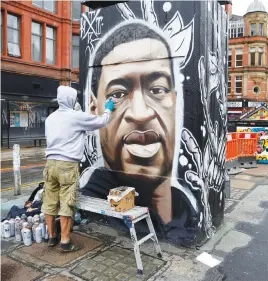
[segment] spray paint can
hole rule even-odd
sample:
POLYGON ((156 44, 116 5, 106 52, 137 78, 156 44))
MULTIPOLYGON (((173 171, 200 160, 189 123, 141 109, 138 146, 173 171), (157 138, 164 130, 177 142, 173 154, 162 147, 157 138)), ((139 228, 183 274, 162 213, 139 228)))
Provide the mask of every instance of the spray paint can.
POLYGON ((23 241, 22 240, 20 225, 20 218, 17 216, 15 219, 15 241, 19 242, 23 241))
POLYGON ((36 223, 40 223, 40 219, 39 215, 35 215, 33 218, 33 222, 36 223))
POLYGON ((46 226, 44 222, 42 222, 38 225, 41 227, 42 233, 42 239, 46 238, 45 237, 46 230, 46 226))
POLYGON ((10 228, 10 224, 8 220, 5 220, 4 223, 4 238, 10 238, 11 236, 10 228))
POLYGON ((39 224, 35 229, 35 239, 36 243, 41 243, 42 241, 42 228, 39 224))
POLYGON ((21 231, 22 236, 23 240, 25 246, 31 246, 32 244, 32 239, 31 230, 29 228, 29 224, 26 222, 24 222, 23 225, 23 227, 21 231))
POLYGON ((45 225, 45 235, 44 240, 47 242, 49 238, 48 227, 49 226, 45 225))
POLYGON ((40 218, 40 222, 45 222, 45 215, 42 213, 41 212, 39 216, 40 218))
POLYGON ((9 220, 10 226, 10 235, 11 237, 15 236, 15 222, 14 218, 12 218, 9 220))
POLYGON ((1 237, 4 238, 4 232, 5 234, 4 227, 4 222, 1 222, 1 237))
POLYGON ((33 223, 33 217, 32 216, 28 216, 27 219, 27 221, 29 225, 29 227, 32 227, 33 223))

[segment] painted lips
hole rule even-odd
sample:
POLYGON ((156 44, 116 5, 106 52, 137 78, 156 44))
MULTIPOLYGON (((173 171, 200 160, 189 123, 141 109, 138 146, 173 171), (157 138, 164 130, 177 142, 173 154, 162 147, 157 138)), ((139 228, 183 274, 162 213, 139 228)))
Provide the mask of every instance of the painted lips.
POLYGON ((133 131, 124 137, 123 142, 124 142, 124 146, 128 151, 131 154, 138 157, 143 158, 149 158, 154 156, 159 150, 161 146, 160 137, 160 135, 153 130, 143 131, 145 132, 137 131, 133 131))

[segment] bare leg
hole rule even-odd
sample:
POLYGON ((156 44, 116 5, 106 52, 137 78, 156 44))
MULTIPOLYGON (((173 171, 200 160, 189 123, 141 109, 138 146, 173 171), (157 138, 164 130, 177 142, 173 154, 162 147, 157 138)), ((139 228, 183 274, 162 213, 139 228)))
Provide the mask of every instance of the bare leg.
POLYGON ((72 218, 70 217, 64 216, 60 216, 61 232, 61 243, 69 243, 70 239, 70 232, 72 224, 72 218))
POLYGON ((46 223, 48 227, 49 237, 51 238, 56 236, 55 229, 55 216, 46 214, 45 217, 46 219, 46 223))

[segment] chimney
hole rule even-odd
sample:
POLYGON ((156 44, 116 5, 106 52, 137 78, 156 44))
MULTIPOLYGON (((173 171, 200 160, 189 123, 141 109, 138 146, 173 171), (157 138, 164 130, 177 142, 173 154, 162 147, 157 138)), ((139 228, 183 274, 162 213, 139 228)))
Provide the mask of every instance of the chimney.
POLYGON ((232 4, 225 4, 225 10, 231 18, 232 15, 232 4))

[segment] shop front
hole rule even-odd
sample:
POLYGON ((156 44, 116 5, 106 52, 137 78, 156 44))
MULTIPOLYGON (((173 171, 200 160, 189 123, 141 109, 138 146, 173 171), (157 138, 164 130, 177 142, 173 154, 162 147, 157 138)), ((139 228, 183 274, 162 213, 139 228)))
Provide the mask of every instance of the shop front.
POLYGON ((31 146, 45 143, 45 121, 48 115, 55 111, 57 108, 56 96, 57 92, 57 88, 60 84, 60 81, 56 80, 39 77, 6 73, 8 72, 2 72, 1 103, 1 147, 9 147, 16 143, 22 146, 31 146))

